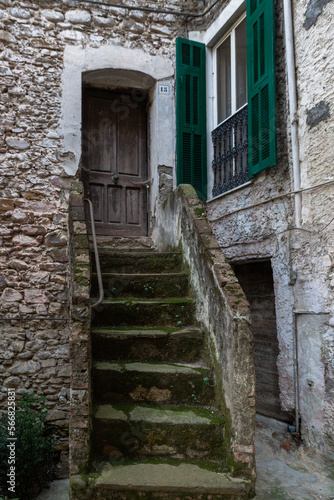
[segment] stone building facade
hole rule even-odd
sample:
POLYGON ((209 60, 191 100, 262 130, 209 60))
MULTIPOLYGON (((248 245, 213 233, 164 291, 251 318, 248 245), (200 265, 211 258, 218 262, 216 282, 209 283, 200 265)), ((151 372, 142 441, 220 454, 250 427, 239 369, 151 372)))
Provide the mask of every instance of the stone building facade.
MULTIPOLYGON (((210 6, 207 2, 155 0, 148 4, 140 0, 128 0, 123 7, 95 1, 0 0, 1 170, 0 180, 1 244, 1 403, 5 408, 7 387, 15 387, 20 392, 31 391, 45 396, 50 408, 50 419, 59 430, 59 449, 62 455, 61 473, 66 475, 71 399, 72 407, 89 411, 89 359, 82 359, 82 380, 71 381, 71 373, 89 322, 87 282, 73 292, 70 259, 70 239, 85 230, 84 221, 69 221, 69 206, 82 208, 81 161, 83 152, 82 123, 82 88, 113 89, 140 89, 147 97, 149 176, 151 180, 149 234, 155 226, 156 207, 176 185, 175 39, 179 37, 205 43, 207 55, 208 190, 207 213, 217 240, 241 281, 249 282, 251 270, 240 270, 243 265, 271 262, 276 331, 279 398, 282 411, 293 421, 297 407, 303 443, 329 460, 333 455, 334 326, 332 261, 333 227, 331 206, 333 150, 333 36, 334 4, 326 1, 293 1, 294 36, 298 103, 297 113, 302 200, 301 219, 296 227, 287 74, 282 0, 275 0, 276 62, 277 165, 256 175, 236 190, 213 197, 212 146, 210 135, 214 127, 213 108, 215 99, 212 75, 213 54, 218 43, 245 12, 245 2, 237 0, 219 0, 210 6), (83 321, 71 308, 73 293, 79 296, 78 307, 87 307, 83 321)), ((74 410, 72 418, 77 419, 73 432, 80 436, 81 413, 74 410)), ((81 254, 82 263, 88 262, 87 250, 81 254)))

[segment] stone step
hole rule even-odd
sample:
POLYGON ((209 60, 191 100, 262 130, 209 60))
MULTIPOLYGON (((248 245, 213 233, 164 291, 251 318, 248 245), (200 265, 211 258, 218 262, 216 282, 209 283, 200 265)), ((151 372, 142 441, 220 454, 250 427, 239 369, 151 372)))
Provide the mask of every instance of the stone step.
MULTIPOLYGON (((99 251, 101 270, 104 273, 109 273, 113 272, 129 274, 146 273, 165 273, 170 272, 174 273, 182 271, 182 255, 178 252, 134 251, 111 251, 107 249, 101 249, 99 251)), ((92 257, 93 270, 95 271, 95 259, 92 257)))
POLYGON ((173 407, 157 407, 114 405, 100 405, 95 413, 93 421, 93 451, 95 456, 109 458, 115 457, 156 456, 192 460, 219 461, 222 465, 226 460, 226 454, 222 446, 224 439, 224 419, 212 410, 201 408, 173 407))
POLYGON ((236 478, 231 478, 225 474, 197 466, 193 464, 182 463, 178 465, 172 465, 164 462, 160 463, 145 463, 125 465, 114 465, 106 464, 100 473, 86 477, 87 482, 80 476, 72 476, 71 484, 75 499, 106 500, 132 500, 136 499, 147 500, 204 500, 242 500, 248 498, 248 493, 250 489, 250 483, 236 478))
MULTIPOLYGON (((96 235, 99 252, 110 251, 155 251, 154 244, 151 238, 147 237, 137 237, 115 236, 108 236, 96 235)), ((91 235, 89 235, 89 240, 91 248, 93 252, 93 239, 91 235)))
POLYGON ((189 363, 197 361, 201 358, 204 339, 204 334, 201 330, 194 327, 182 329, 174 328, 138 328, 132 329, 108 328, 94 328, 92 331, 92 352, 94 361, 134 361, 177 362, 189 363))
MULTIPOLYGON (((188 295, 189 289, 189 282, 188 275, 184 273, 136 274, 102 273, 102 276, 105 293, 105 297, 111 298, 116 297, 127 297, 150 298, 157 297, 161 298, 168 297, 183 297, 188 295)), ((98 293, 97 274, 92 274, 92 285, 91 293, 97 295, 98 293)))
POLYGON ((92 374, 94 399, 98 402, 128 402, 132 403, 136 402, 193 405, 197 404, 214 406, 214 387, 210 371, 206 369, 185 365, 150 363, 111 363, 105 362, 94 364, 92 374))
POLYGON ((111 299, 104 300, 98 309, 94 310, 94 315, 92 319, 93 326, 130 326, 134 325, 145 326, 155 326, 155 325, 180 327, 195 324, 195 319, 194 315, 195 309, 193 299, 183 298, 168 299, 147 299, 146 300, 130 299, 123 300, 111 299))

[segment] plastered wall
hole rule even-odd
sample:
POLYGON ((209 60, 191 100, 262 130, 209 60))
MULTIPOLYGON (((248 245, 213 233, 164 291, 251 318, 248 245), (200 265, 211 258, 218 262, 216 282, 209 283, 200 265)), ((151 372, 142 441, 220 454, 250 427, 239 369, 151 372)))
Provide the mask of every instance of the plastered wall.
POLYGON ((333 279, 332 275, 333 239, 334 234, 332 209, 333 199, 333 112, 333 26, 334 4, 330 2, 293 1, 293 13, 295 38, 299 139, 301 170, 302 202, 302 228, 295 228, 293 196, 285 195, 293 190, 287 91, 282 1, 277 0, 276 4, 276 54, 278 145, 278 157, 277 166, 255 177, 252 184, 208 203, 207 207, 213 230, 229 261, 236 263, 270 259, 273 267, 278 340, 280 351, 278 359, 280 394, 283 409, 291 411, 299 404, 303 442, 310 451, 317 452, 330 462, 333 458, 333 414, 334 410, 333 371, 334 362, 333 349, 333 279), (296 402, 295 383, 295 348, 296 344, 299 367, 298 380, 299 401, 296 402))

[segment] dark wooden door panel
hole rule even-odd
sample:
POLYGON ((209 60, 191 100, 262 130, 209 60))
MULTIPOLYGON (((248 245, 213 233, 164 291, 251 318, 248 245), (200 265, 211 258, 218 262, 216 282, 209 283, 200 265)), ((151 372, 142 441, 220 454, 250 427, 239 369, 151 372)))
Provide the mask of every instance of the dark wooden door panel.
POLYGON ((132 98, 131 94, 101 91, 94 89, 85 89, 83 96, 83 132, 82 137, 83 149, 82 158, 83 178, 85 189, 85 196, 90 198, 93 203, 96 232, 100 235, 122 235, 141 236, 147 234, 147 214, 148 210, 146 188, 143 184, 147 177, 147 158, 146 101, 132 98))
POLYGON ((272 417, 292 423, 292 416, 281 408, 279 381, 279 376, 277 364, 277 358, 279 351, 276 323, 275 299, 272 268, 270 262, 259 262, 255 263, 244 264, 235 266, 235 273, 241 285, 250 304, 252 329, 254 334, 254 355, 256 382, 256 411, 267 416, 272 417))
POLYGON ((107 186, 107 205, 108 221, 109 223, 120 224, 122 223, 122 190, 123 188, 119 186, 107 186))

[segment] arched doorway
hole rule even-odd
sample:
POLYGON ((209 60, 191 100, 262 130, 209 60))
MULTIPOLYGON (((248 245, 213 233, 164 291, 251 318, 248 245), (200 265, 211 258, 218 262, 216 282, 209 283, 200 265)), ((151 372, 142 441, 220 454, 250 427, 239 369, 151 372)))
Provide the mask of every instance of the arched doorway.
POLYGON ((149 176, 147 156, 147 114, 148 92, 155 82, 151 77, 140 72, 121 70, 102 70, 83 74, 82 112, 82 177, 86 196, 93 202, 96 231, 99 236, 146 236, 148 232, 149 196, 149 176))

